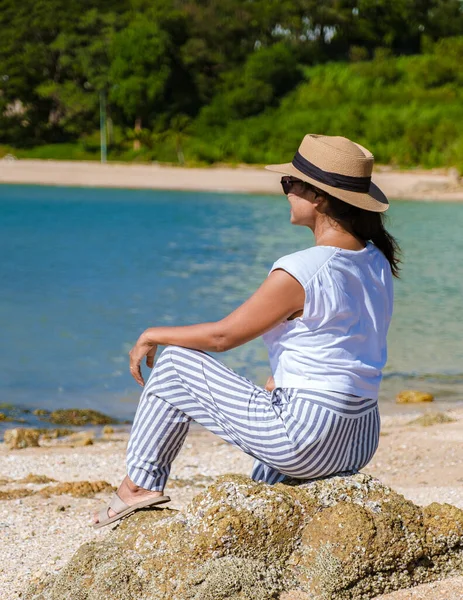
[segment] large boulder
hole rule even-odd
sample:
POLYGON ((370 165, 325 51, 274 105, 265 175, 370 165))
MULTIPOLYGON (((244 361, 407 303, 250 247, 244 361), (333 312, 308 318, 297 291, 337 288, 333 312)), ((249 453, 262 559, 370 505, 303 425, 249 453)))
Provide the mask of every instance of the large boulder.
POLYGON ((224 476, 193 499, 184 512, 162 509, 138 512, 102 539, 83 545, 60 573, 29 588, 24 597, 33 600, 163 600, 267 600, 279 598, 284 591, 297 590, 313 600, 340 600, 369 599, 379 594, 438 579, 463 570, 463 511, 447 504, 434 504, 421 509, 374 478, 363 474, 337 476, 305 483, 293 481, 273 486, 255 482, 243 476, 224 476))

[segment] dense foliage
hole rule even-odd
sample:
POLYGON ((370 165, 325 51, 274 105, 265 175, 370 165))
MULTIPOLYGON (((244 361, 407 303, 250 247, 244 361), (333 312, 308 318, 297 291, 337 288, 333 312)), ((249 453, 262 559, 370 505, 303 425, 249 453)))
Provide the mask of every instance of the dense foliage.
POLYGON ((371 148, 380 161, 408 165, 436 166, 463 163, 463 105, 462 100, 463 6, 461 0, 247 0, 21 0, 0 0, 0 141, 4 150, 20 156, 75 158, 98 158, 100 100, 107 106, 110 142, 109 158, 190 162, 260 162, 288 160, 304 131, 346 135, 371 148))

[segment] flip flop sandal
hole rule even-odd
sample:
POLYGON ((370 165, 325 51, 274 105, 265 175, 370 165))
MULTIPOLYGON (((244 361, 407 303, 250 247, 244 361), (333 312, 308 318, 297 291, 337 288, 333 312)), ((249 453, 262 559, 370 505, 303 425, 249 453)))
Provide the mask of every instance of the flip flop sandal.
POLYGON ((160 504, 166 503, 171 500, 169 496, 162 496, 148 499, 130 506, 128 505, 115 493, 111 499, 110 504, 100 510, 98 515, 99 521, 93 525, 94 529, 98 529, 111 524, 115 524, 124 518, 132 514, 138 510, 150 508, 160 504), (113 509, 117 514, 109 518, 108 513, 109 509, 113 509))

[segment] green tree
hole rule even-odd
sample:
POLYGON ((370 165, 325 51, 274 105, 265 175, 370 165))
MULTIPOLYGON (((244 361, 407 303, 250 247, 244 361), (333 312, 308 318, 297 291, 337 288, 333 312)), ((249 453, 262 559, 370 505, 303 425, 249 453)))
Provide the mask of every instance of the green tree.
POLYGON ((192 113, 197 109, 196 93, 189 74, 183 65, 180 53, 182 43, 185 39, 185 16, 175 11, 161 10, 155 3, 146 14, 135 12, 130 14, 130 20, 125 28, 116 34, 112 40, 109 76, 111 102, 118 107, 123 116, 134 123, 134 128, 139 130, 144 127, 162 129, 167 127, 170 120, 177 112, 192 113))
POLYGON ((232 119, 239 119, 257 114, 267 108, 275 105, 281 97, 295 87, 302 77, 300 66, 295 62, 293 54, 289 48, 281 42, 270 47, 257 50, 250 54, 243 68, 230 71, 223 76, 223 81, 220 93, 216 95, 212 103, 203 110, 202 121, 210 126, 225 124, 232 119))
POLYGON ((36 92, 40 97, 50 99, 53 107, 49 120, 67 132, 77 135, 88 133, 98 127, 99 103, 99 92, 107 89, 110 63, 110 47, 117 28, 117 16, 113 13, 103 13, 93 8, 77 19, 73 31, 59 33, 49 47, 58 54, 57 67, 59 75, 45 81, 37 86, 36 92))
MULTIPOLYGON (((20 3, 9 0, 0 0, 0 7, 0 92, 0 103, 3 107, 0 119, 0 129, 9 133, 17 143, 63 139, 62 120, 66 105, 74 106, 70 112, 75 110, 77 90, 67 82, 75 80, 76 65, 72 64, 72 42, 68 42, 67 38, 79 38, 78 46, 85 45, 83 40, 86 36, 90 45, 95 32, 91 27, 91 21, 86 23, 83 15, 94 13, 107 14, 110 5, 116 13, 125 5, 125 1, 93 0, 25 0, 20 3), (25 112, 16 119, 5 119, 5 108, 19 103, 25 112), (11 128, 11 121, 17 125, 11 128)), ((96 62, 92 58, 88 64, 96 62)), ((81 95, 81 103, 86 103, 81 95)), ((99 15, 95 20, 104 18, 99 15)), ((83 83, 87 77, 82 76, 83 83)))

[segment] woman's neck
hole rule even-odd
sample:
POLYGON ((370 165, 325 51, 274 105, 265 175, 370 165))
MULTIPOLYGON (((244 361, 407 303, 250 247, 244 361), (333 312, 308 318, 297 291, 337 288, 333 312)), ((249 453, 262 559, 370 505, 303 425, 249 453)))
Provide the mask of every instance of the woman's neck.
POLYGON ((365 241, 358 239, 353 233, 349 232, 340 226, 336 227, 324 220, 321 223, 319 219, 313 230, 316 246, 331 246, 338 247, 349 250, 360 250, 366 247, 365 241))

